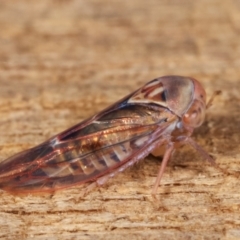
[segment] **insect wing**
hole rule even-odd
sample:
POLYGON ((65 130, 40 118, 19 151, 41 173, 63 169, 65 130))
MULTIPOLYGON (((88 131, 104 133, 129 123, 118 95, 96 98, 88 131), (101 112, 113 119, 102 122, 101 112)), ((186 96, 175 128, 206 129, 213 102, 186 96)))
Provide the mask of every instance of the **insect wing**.
POLYGON ((168 131, 169 126, 175 121, 175 117, 168 111, 164 108, 160 107, 146 105, 131 105, 127 104, 119 109, 115 107, 104 113, 100 113, 81 128, 81 123, 38 146, 20 153, 1 163, 0 168, 0 187, 6 190, 14 192, 38 192, 51 191, 73 185, 96 180, 96 179, 109 173, 120 167, 128 161, 137 156, 142 156, 142 151, 145 157, 150 152, 146 150, 149 145, 168 131))

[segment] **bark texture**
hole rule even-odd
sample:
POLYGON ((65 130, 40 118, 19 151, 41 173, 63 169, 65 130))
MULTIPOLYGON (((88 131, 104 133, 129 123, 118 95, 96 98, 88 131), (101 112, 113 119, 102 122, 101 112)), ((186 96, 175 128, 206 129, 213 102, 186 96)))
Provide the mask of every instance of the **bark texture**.
POLYGON ((240 161, 240 35, 240 2, 236 0, 223 1, 211 0, 192 1, 188 0, 143 0, 133 1, 123 0, 111 1, 107 0, 69 1, 64 0, 18 1, 9 0, 0 2, 0 161, 19 151, 37 145, 46 139, 96 113, 126 95, 151 79, 165 75, 175 75, 192 76, 201 81, 210 97, 215 90, 223 90, 222 95, 215 99, 214 104, 208 111, 206 121, 194 134, 195 140, 216 158, 220 167, 227 170, 230 174, 225 174, 212 167, 190 148, 186 147, 177 151, 168 166, 156 199, 152 198, 151 191, 160 161, 150 156, 108 182, 104 187, 94 190, 85 197, 81 197, 81 187, 76 187, 58 192, 52 195, 36 195, 15 196, 0 190, 0 239, 125 239, 240 239, 240 200, 239 181, 240 161))

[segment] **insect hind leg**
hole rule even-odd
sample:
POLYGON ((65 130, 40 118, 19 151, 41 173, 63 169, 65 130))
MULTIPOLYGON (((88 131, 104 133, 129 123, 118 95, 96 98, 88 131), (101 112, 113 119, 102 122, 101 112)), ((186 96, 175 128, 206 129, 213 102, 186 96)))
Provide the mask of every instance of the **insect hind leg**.
POLYGON ((102 176, 96 179, 97 180, 91 183, 84 189, 84 193, 83 194, 84 196, 90 192, 97 187, 101 187, 102 186, 111 178, 112 178, 119 173, 124 171, 127 168, 133 165, 136 161, 136 159, 134 159, 124 164, 123 165, 116 169, 112 172, 102 176))

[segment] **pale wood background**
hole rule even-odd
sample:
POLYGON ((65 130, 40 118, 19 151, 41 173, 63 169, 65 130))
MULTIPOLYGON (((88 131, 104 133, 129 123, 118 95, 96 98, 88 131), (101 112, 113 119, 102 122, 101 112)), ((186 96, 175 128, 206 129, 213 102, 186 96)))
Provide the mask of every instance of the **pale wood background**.
POLYGON ((134 90, 146 82, 156 77, 169 74, 187 75, 198 78, 204 85, 209 96, 217 89, 224 91, 208 112, 206 122, 193 134, 196 141, 217 158, 217 163, 232 174, 225 175, 205 162, 190 148, 185 148, 177 152, 167 168, 156 201, 150 195, 160 161, 150 156, 139 164, 110 180, 103 188, 94 190, 84 198, 79 197, 82 188, 78 187, 58 192, 51 196, 14 196, 0 190, 0 239, 169 239, 240 239, 240 195, 238 174, 240 170, 240 24, 240 1, 203 0, 199 1, 183 0, 146 0, 130 1, 126 0, 50 1, 8 1, 0 1, 0 156, 0 161, 17 152, 35 145, 90 116, 134 90))

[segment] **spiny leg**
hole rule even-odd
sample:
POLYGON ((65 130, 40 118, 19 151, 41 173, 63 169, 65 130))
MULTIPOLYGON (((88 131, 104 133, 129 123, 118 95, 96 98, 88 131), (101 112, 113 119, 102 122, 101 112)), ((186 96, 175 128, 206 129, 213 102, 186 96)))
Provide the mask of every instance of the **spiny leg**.
POLYGON ((139 158, 138 156, 134 158, 121 166, 109 173, 105 175, 100 177, 90 184, 84 189, 84 193, 83 194, 84 196, 94 189, 94 188, 103 186, 110 178, 112 178, 119 173, 124 171, 126 169, 131 166, 140 159, 139 158))
POLYGON ((162 177, 167 164, 170 158, 172 153, 174 150, 174 144, 170 144, 166 146, 168 147, 167 148, 164 154, 162 162, 160 167, 159 170, 154 186, 152 191, 152 195, 154 195, 155 196, 157 192, 158 187, 160 183, 162 177))

